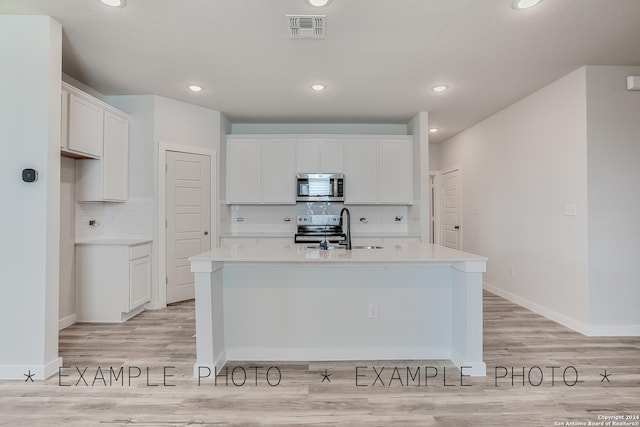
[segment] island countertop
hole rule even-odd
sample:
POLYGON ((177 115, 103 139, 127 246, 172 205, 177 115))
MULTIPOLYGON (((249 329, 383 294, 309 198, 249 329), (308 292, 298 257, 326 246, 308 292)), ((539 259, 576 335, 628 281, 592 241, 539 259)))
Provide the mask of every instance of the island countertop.
POLYGON ((488 259, 482 256, 432 244, 390 244, 378 249, 353 249, 349 251, 342 248, 323 250, 303 244, 275 244, 241 244, 222 247, 191 257, 190 261, 196 261, 232 263, 325 263, 333 264, 342 263, 396 263, 400 264, 415 263, 443 263, 474 262, 484 266, 488 259))
POLYGON ((273 243, 233 244, 191 257, 191 271, 195 273, 196 332, 197 355, 194 376, 218 370, 228 361, 417 360, 449 359, 467 375, 486 376, 486 365, 482 359, 482 286, 488 258, 438 245, 409 243, 388 244, 379 249, 336 249, 324 250, 304 244, 273 243))

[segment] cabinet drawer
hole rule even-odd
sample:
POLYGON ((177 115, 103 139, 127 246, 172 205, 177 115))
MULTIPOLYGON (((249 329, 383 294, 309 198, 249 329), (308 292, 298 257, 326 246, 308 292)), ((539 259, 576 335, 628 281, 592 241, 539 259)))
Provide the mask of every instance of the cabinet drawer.
POLYGON ((144 244, 130 247, 130 257, 129 259, 131 260, 151 255, 151 245, 149 242, 148 244, 144 244))

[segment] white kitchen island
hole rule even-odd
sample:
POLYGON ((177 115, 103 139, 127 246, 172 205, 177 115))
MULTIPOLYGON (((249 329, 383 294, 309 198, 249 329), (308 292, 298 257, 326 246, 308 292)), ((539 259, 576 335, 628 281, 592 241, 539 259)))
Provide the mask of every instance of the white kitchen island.
POLYGON ((323 250, 292 244, 224 246, 191 258, 191 268, 195 275, 197 360, 193 370, 197 377, 201 367, 220 370, 227 361, 313 361, 336 360, 450 360, 468 375, 481 376, 486 375, 486 366, 482 359, 482 273, 486 271, 487 258, 431 244, 388 245, 381 249, 323 250))

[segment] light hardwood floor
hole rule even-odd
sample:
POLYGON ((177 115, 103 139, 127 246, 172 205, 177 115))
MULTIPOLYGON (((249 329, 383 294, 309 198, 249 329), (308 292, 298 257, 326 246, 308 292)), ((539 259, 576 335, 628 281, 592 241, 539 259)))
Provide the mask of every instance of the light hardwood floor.
POLYGON ((484 354, 487 370, 487 377, 460 379, 460 372, 447 361, 320 362, 304 363, 263 362, 230 365, 227 378, 220 376, 216 386, 211 379, 199 382, 192 377, 195 349, 194 305, 192 301, 171 306, 164 310, 144 313, 122 325, 76 324, 60 332, 60 353, 67 368, 46 381, 0 381, 0 426, 107 425, 178 426, 203 425, 247 425, 486 426, 537 426, 582 425, 599 421, 599 416, 640 416, 640 338, 587 338, 485 291, 484 300, 484 354), (606 369, 610 383, 602 379, 606 369), (243 386, 232 385, 242 383, 246 372, 247 380, 243 386))

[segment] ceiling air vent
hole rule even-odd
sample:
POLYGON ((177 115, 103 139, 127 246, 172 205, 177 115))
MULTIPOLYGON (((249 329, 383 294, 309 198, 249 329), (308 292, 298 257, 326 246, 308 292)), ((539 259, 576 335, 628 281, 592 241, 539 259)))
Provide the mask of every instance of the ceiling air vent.
POLYGON ((289 22, 289 37, 292 39, 304 39, 308 38, 313 39, 325 39, 326 23, 326 15, 286 15, 289 22))

